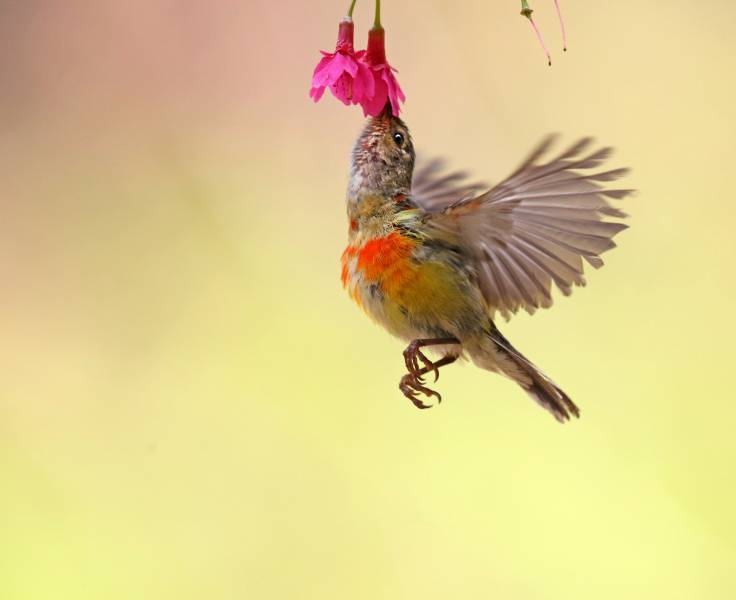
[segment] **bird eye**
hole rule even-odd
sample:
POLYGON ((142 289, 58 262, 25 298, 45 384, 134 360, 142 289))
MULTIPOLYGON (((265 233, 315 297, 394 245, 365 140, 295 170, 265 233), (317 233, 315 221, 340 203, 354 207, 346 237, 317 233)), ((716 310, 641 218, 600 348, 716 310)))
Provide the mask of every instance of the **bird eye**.
POLYGON ((404 136, 399 132, 395 132, 392 137, 393 137, 394 142, 400 147, 403 145, 404 141, 404 136))

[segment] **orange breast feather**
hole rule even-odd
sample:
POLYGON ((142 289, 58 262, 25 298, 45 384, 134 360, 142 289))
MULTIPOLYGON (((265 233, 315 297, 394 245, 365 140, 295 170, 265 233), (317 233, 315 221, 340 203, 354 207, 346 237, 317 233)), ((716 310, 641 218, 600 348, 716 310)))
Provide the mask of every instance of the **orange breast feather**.
POLYGON ((342 281, 353 299, 361 306, 367 309, 360 287, 377 284, 382 292, 383 304, 382 318, 397 324, 404 319, 404 311, 409 307, 417 319, 434 319, 439 315, 457 315, 472 310, 466 290, 459 285, 461 281, 453 267, 440 261, 422 261, 418 263, 412 259, 412 253, 418 242, 398 233, 392 233, 387 236, 371 240, 360 246, 349 246, 342 255, 342 281), (360 285, 354 286, 355 282, 350 279, 353 274, 360 276, 360 285))
POLYGON ((367 283, 380 283, 384 292, 390 295, 415 274, 416 266, 410 261, 411 253, 417 242, 394 231, 387 236, 370 240, 358 248, 349 246, 343 254, 342 261, 343 265, 342 278, 343 285, 348 284, 349 270, 347 266, 351 259, 357 257, 357 268, 367 283))

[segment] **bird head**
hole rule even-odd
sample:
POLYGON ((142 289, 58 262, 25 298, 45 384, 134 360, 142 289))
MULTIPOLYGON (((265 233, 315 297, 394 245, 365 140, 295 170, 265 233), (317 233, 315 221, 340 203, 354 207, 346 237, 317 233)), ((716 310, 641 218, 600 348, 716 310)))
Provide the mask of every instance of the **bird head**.
POLYGON ((402 120, 391 113, 390 104, 387 104, 386 108, 377 116, 370 119, 355 143, 352 156, 351 175, 351 190, 356 193, 365 192, 393 198, 395 194, 409 194, 415 158, 411 137, 407 126, 402 120))

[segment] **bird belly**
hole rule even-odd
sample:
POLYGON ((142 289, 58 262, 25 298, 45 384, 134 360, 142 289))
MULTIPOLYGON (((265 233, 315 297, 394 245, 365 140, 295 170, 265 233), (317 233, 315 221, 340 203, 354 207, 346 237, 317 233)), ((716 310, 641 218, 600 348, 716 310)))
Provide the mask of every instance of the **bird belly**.
POLYGON ((427 253, 416 240, 395 232, 384 237, 371 240, 360 246, 349 246, 342 255, 342 281, 349 294, 365 312, 395 336, 405 340, 454 336, 461 340, 471 332, 483 327, 485 316, 479 291, 463 269, 459 269, 440 253, 427 253))

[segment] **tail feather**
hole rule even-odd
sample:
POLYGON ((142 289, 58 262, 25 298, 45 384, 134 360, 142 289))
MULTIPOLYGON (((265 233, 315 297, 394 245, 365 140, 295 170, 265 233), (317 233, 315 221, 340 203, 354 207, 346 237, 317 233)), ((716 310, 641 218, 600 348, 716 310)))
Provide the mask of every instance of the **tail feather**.
POLYGON ((489 336, 495 344, 498 350, 514 363, 517 368, 528 377, 528 381, 513 377, 538 404, 550 412, 558 421, 563 423, 569 420, 572 415, 579 418, 580 414, 579 409, 565 393, 545 374, 512 346, 512 345, 491 322, 489 336))

